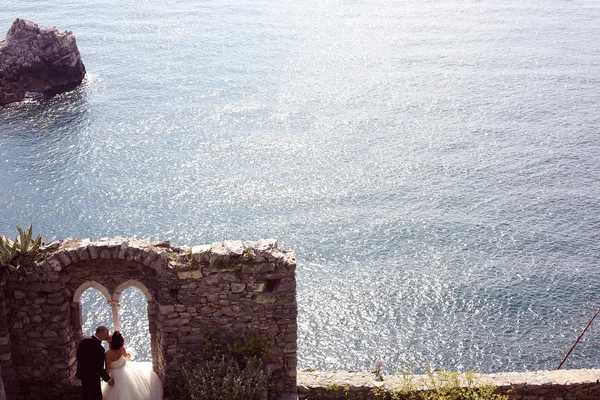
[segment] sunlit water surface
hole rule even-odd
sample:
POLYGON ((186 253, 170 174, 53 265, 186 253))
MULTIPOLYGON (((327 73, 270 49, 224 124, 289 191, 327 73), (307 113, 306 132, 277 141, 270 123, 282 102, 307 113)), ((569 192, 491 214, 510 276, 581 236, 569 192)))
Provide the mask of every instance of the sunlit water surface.
MULTIPOLYGON (((371 369, 378 358, 389 371, 399 364, 493 371, 555 368, 592 312, 600 290, 600 184, 600 3, 594 0, 496 1, 445 0, 163 1, 72 0, 68 2, 5 0, 0 8, 0 27, 7 30, 16 16, 74 32, 89 74, 82 88, 46 101, 10 105, 0 109, 0 232, 13 234, 16 226, 31 223, 45 238, 131 236, 193 245, 230 238, 247 240, 274 237, 298 255, 299 368, 338 369, 371 369)), ((129 345, 136 348, 139 360, 150 359, 145 300, 139 289, 126 291, 121 308, 122 327, 129 345)), ((86 333, 98 324, 112 321, 104 298, 90 290, 85 295, 86 333)), ((568 367, 598 366, 600 352, 593 329, 569 361, 568 367)))

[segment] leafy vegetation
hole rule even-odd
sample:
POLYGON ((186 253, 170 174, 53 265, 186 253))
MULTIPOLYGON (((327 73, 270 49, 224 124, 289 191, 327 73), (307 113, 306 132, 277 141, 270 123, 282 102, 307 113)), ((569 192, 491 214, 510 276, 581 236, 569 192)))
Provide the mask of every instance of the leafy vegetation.
POLYGON ((243 262, 248 262, 255 259, 255 253, 254 249, 250 248, 245 248, 243 252, 242 259, 243 262))
POLYGON ((267 342, 256 333, 248 332, 240 336, 228 336, 218 329, 214 329, 206 334, 202 348, 202 352, 182 366, 182 372, 176 391, 172 397, 176 399, 207 400, 253 400, 261 398, 266 392, 268 377, 264 372, 263 360, 268 354, 267 342))
POLYGON ((263 371, 263 365, 261 361, 255 358, 247 359, 244 368, 232 358, 222 354, 206 361, 182 369, 187 397, 180 397, 195 400, 249 400, 258 399, 265 392, 267 379, 263 371))
POLYGON ((37 237, 33 238, 32 225, 25 231, 17 225, 18 235, 14 241, 3 235, 0 236, 0 285, 5 285, 11 273, 19 272, 23 260, 28 259, 36 255, 42 242, 42 237, 38 233, 37 237))
POLYGON ((432 367, 428 367, 424 375, 413 375, 411 371, 407 370, 402 371, 402 377, 400 386, 391 390, 380 386, 373 389, 373 392, 378 399, 385 400, 508 400, 508 396, 496 393, 496 388, 493 384, 483 383, 479 380, 479 375, 471 371, 460 373, 455 371, 439 370, 435 371, 432 367))

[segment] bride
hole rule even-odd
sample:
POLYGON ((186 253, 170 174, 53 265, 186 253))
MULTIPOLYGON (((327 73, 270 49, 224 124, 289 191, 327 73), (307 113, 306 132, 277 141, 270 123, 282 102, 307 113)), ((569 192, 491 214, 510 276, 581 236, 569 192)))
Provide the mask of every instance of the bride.
POLYGON ((110 349, 105 353, 106 371, 114 380, 114 385, 110 386, 104 383, 102 390, 103 396, 103 400, 163 400, 163 389, 162 384, 158 376, 153 372, 151 363, 128 362, 130 355, 126 350, 124 346, 124 340, 119 331, 115 331, 110 342, 110 349))

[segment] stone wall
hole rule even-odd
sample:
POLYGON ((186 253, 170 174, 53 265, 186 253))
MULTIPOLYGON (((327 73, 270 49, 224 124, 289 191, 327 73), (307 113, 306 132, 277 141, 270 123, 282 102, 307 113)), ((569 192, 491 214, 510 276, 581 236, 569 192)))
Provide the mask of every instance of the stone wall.
MULTIPOLYGON (((104 294, 116 315, 121 294, 127 287, 136 286, 146 295, 153 366, 163 381, 167 395, 178 375, 183 361, 200 352, 204 336, 209 330, 217 328, 226 333, 240 335, 247 331, 255 332, 267 340, 270 351, 265 367, 272 373, 269 394, 278 399, 296 398, 296 359, 297 315, 295 269, 296 265, 293 253, 278 249, 276 240, 261 240, 257 242, 228 241, 191 247, 176 247, 166 242, 152 243, 133 239, 115 238, 96 241, 84 240, 58 241, 43 247, 35 262, 31 263, 20 276, 13 274, 0 294, 0 367, 9 400, 20 395, 33 398, 66 398, 77 393, 79 381, 74 377, 76 369, 76 347, 82 336, 82 318, 79 298, 85 290, 92 287, 104 294)), ((114 326, 118 328, 119 320, 115 315, 114 326)))
POLYGON ((4 296, 4 288, 0 286, 0 400, 5 400, 6 398, 4 387, 4 379, 12 379, 13 375, 12 366, 12 360, 9 339, 9 335, 4 296))
MULTIPOLYGON (((507 395, 510 400, 587 400, 600 399, 600 369, 583 369, 579 370, 540 371, 517 373, 513 372, 484 375, 479 376, 479 382, 485 384, 493 384, 498 388, 497 392, 507 395)), ((382 399, 375 395, 374 388, 381 387, 391 391, 402 386, 402 375, 384 376, 383 381, 377 380, 375 374, 366 372, 342 372, 298 371, 298 400, 314 400, 329 399, 334 400, 371 400, 382 399)), ((415 375, 413 379, 417 383, 422 376, 415 375)))
POLYGON ((6 400, 6 396, 4 388, 4 383, 2 377, 2 371, 0 366, 0 400, 6 400))

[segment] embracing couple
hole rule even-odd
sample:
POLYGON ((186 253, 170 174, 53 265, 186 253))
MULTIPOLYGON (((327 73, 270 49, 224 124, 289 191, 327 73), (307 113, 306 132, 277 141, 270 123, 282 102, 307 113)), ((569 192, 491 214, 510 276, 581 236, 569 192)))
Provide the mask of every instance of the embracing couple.
POLYGON ((128 362, 130 355, 125 348, 123 336, 117 330, 111 336, 107 327, 99 325, 94 336, 85 338, 79 344, 77 354, 77 370, 76 375, 82 382, 83 400, 162 400, 163 396, 162 384, 158 376, 153 372, 151 363, 128 362), (106 340, 109 344, 109 350, 105 352, 101 342, 106 340), (107 383, 101 385, 100 379, 107 383))

